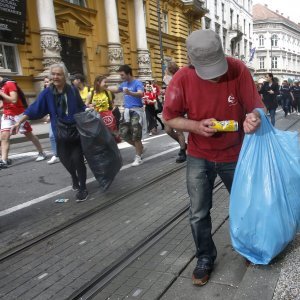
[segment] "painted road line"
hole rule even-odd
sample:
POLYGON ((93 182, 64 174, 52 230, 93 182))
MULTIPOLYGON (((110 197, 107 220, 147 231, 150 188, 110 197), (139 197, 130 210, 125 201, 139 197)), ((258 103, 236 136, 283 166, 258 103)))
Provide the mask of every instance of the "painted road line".
MULTIPOLYGON (((72 188, 72 186, 68 186, 59 190, 34 199, 15 206, 4 210, 0 211, 0 217, 3 216, 7 215, 22 209, 44 201, 57 196, 63 193, 70 191, 72 188)), ((179 149, 179 145, 177 147, 169 149, 154 155, 148 157, 142 160, 145 161, 143 162, 149 161, 158 157, 169 153, 179 149)), ((131 163, 126 165, 121 168, 121 171, 130 168, 131 166, 132 168, 131 163)), ((95 181, 96 180, 94 177, 87 179, 87 183, 90 183, 95 181)))

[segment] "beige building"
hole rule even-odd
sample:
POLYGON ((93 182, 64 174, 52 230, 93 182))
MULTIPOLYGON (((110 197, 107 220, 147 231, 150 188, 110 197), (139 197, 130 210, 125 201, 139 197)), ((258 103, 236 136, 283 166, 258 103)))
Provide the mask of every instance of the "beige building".
MULTIPOLYGON (((134 71, 134 75, 142 80, 154 78, 160 81, 163 74, 162 69, 168 60, 174 60, 181 66, 187 63, 185 44, 186 38, 190 32, 201 27, 201 18, 206 12, 201 0, 145 0, 33 0, 27 0, 26 5, 26 10, 19 13, 25 16, 25 40, 23 44, 13 41, 1 40, 2 35, 0 33, 0 75, 13 77, 33 100, 40 89, 40 83, 47 72, 49 65, 60 60, 64 61, 70 73, 83 73, 90 85, 97 74, 106 74, 112 83, 120 80, 116 71, 121 64, 125 63, 131 65, 134 71), (159 17, 162 22, 159 28, 159 17)), ((15 11, 25 9, 16 6, 15 11)), ((12 6, 17 1, 10 1, 12 6)))

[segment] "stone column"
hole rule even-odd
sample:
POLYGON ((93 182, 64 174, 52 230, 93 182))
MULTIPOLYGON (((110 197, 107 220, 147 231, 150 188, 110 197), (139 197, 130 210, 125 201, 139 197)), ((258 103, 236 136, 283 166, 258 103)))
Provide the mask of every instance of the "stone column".
POLYGON ((40 45, 43 52, 43 61, 44 71, 41 75, 46 74, 50 65, 61 61, 60 50, 61 52, 61 44, 58 36, 55 15, 53 0, 37 0, 37 8, 38 18, 40 29, 40 45))
POLYGON ((108 81, 113 83, 120 82, 120 77, 117 71, 120 66, 124 64, 123 51, 120 43, 119 30, 117 11, 116 2, 115 0, 105 0, 104 3, 105 7, 106 23, 107 30, 108 46, 108 55, 109 67, 108 65, 109 74, 108 81))
POLYGON ((152 75, 150 59, 150 54, 148 50, 147 44, 146 27, 144 15, 143 0, 134 0, 135 18, 136 37, 137 45, 137 53, 138 69, 139 79, 143 81, 152 79, 152 75))

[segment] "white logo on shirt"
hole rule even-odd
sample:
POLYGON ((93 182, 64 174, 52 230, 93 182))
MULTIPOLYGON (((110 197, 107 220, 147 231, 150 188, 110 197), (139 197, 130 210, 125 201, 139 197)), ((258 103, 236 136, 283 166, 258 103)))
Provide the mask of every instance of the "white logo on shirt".
POLYGON ((228 96, 228 100, 229 106, 237 105, 236 104, 238 103, 235 97, 231 94, 228 96))

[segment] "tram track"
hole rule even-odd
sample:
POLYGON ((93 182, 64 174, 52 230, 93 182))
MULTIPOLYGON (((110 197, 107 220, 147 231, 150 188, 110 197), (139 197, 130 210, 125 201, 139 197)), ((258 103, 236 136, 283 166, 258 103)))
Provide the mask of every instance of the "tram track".
MULTIPOLYGON (((129 251, 123 255, 113 263, 75 292, 67 299, 72 300, 88 300, 93 299, 96 294, 97 294, 119 274, 133 261, 149 249, 154 245, 164 236, 169 232, 180 222, 185 218, 187 213, 189 209, 189 204, 188 204, 177 212, 154 231, 146 237, 139 242, 136 246, 129 251)), ((215 194, 218 190, 224 186, 223 182, 219 180, 214 184, 213 194, 215 194)))
MULTIPOLYGON (((142 240, 132 249, 109 266, 102 272, 98 274, 91 280, 71 295, 68 299, 81 300, 87 300, 94 299, 95 296, 128 266, 132 262, 154 245, 165 235, 177 225, 181 221, 186 217, 186 214, 189 208, 189 205, 187 205, 179 211, 169 219, 156 230, 152 232, 149 236, 142 240)), ((224 185, 220 179, 215 185, 213 191, 214 194, 224 185)), ((294 121, 283 130, 288 130, 297 124, 300 120, 300 119, 294 121)))
POLYGON ((71 227, 89 218, 90 217, 107 209, 138 192, 150 186, 155 184, 165 178, 181 170, 185 167, 185 164, 180 164, 170 170, 151 179, 138 186, 131 189, 119 196, 111 199, 106 202, 91 209, 63 223, 58 226, 54 227, 35 237, 0 254, 0 263, 30 248, 37 244, 42 242, 51 237, 61 232, 66 229, 71 227))
MULTIPOLYGON (((71 295, 68 299, 91 299, 125 268, 136 258, 150 248, 162 237, 167 233, 186 217, 189 205, 187 205, 179 210, 156 229, 143 238, 135 245, 90 280, 71 295)), ((186 166, 185 165, 179 165, 172 169, 143 183, 143 184, 135 187, 118 197, 100 205, 56 227, 51 229, 40 235, 28 241, 1 254, 0 255, 0 262, 3 262, 44 241, 51 237, 53 237, 64 230, 73 226, 81 222, 98 213, 102 212, 125 199, 141 191, 146 188, 156 184, 161 180, 183 169, 186 166)), ((288 130, 297 124, 300 120, 300 119, 291 122, 284 130, 288 130)), ((218 181, 214 188, 214 193, 218 191, 222 186, 221 181, 218 181)))

